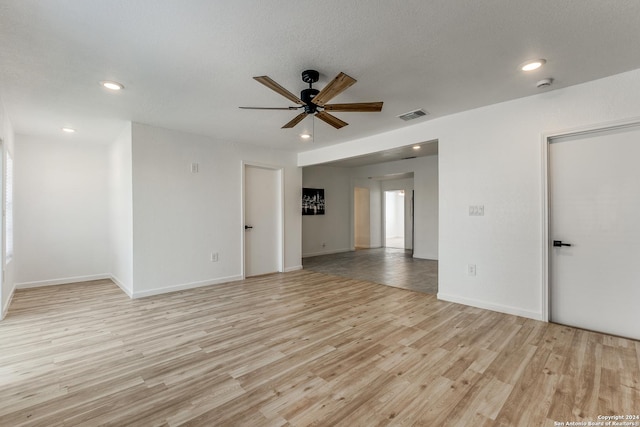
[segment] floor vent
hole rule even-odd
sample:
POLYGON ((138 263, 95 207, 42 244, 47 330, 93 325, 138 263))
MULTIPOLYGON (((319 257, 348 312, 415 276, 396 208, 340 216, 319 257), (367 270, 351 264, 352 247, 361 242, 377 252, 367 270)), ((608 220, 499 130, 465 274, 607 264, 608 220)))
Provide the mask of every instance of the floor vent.
POLYGON ((411 111, 407 113, 397 116, 398 117, 403 120, 406 121, 413 120, 427 115, 430 114, 422 109, 416 109, 418 110, 411 111))

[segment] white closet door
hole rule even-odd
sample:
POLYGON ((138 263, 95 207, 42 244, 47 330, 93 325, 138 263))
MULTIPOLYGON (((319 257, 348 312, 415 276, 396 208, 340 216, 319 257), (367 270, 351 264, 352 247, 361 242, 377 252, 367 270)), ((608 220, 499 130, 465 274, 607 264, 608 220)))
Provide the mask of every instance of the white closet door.
POLYGON ((576 136, 558 138, 551 141, 549 151, 550 197, 550 302, 551 321, 640 340, 640 127, 634 126, 595 132, 576 136))

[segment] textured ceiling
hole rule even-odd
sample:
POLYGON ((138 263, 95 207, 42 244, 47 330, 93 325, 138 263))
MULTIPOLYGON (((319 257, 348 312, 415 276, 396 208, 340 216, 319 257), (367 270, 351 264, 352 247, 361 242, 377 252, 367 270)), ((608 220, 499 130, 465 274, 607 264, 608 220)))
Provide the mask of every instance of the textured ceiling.
POLYGON ((299 0, 247 0, 225 1, 199 0, 0 0, 0 96, 17 133, 60 137, 60 127, 68 125, 79 130, 72 138, 105 143, 114 139, 128 120, 210 136, 223 141, 248 143, 298 152, 391 130, 456 112, 537 93, 535 82, 546 76, 555 78, 550 90, 640 68, 640 0, 456 0, 438 1, 326 0, 315 2, 299 0), (240 110, 237 106, 289 106, 289 101, 251 79, 266 74, 297 95, 305 86, 299 76, 304 69, 317 69, 321 72, 320 89, 341 70, 359 81, 331 102, 385 101, 382 113, 334 113, 350 125, 338 131, 319 120, 306 119, 294 129, 280 130, 297 112, 240 110), (528 75, 516 68, 523 60, 546 57, 546 67, 528 75), (405 123, 395 116, 422 107, 431 115, 405 123), (97 84, 108 78, 125 84, 125 91, 109 93, 97 84), (298 136, 304 130, 314 130, 313 142, 303 142, 298 136))

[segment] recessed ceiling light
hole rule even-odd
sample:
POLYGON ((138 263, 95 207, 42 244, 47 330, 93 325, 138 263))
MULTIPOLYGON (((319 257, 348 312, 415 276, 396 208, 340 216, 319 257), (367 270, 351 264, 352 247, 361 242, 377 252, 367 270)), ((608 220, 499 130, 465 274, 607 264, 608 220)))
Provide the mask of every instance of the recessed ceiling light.
POLYGON ((101 81, 100 84, 104 87, 110 90, 117 91, 121 90, 125 87, 120 83, 112 81, 101 81))
POLYGON ((303 139, 307 139, 311 138, 311 135, 309 134, 302 134, 299 136, 303 139))
POLYGON ((520 65, 520 69, 523 71, 531 71, 535 70, 539 68, 546 63, 546 59, 537 59, 535 60, 531 60, 524 63, 520 65))
POLYGON ((415 145, 411 148, 413 148, 413 150, 420 150, 421 148, 421 146, 419 145, 415 145))
POLYGON ((75 129, 68 127, 64 127, 61 129, 63 132, 70 133, 75 133, 76 131, 75 129))

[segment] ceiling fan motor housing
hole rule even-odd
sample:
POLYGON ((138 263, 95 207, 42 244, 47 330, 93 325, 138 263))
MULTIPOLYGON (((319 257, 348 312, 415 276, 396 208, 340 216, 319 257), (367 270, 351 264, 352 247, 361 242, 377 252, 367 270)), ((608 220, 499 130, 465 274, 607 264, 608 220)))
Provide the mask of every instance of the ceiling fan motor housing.
POLYGON ((306 70, 302 72, 302 80, 306 83, 311 84, 317 82, 319 79, 319 72, 315 70, 306 70))
POLYGON ((312 102, 314 98, 320 91, 316 89, 310 88, 308 89, 304 89, 301 93, 300 99, 305 103, 304 107, 305 113, 310 114, 315 113, 317 109, 317 105, 312 102))

